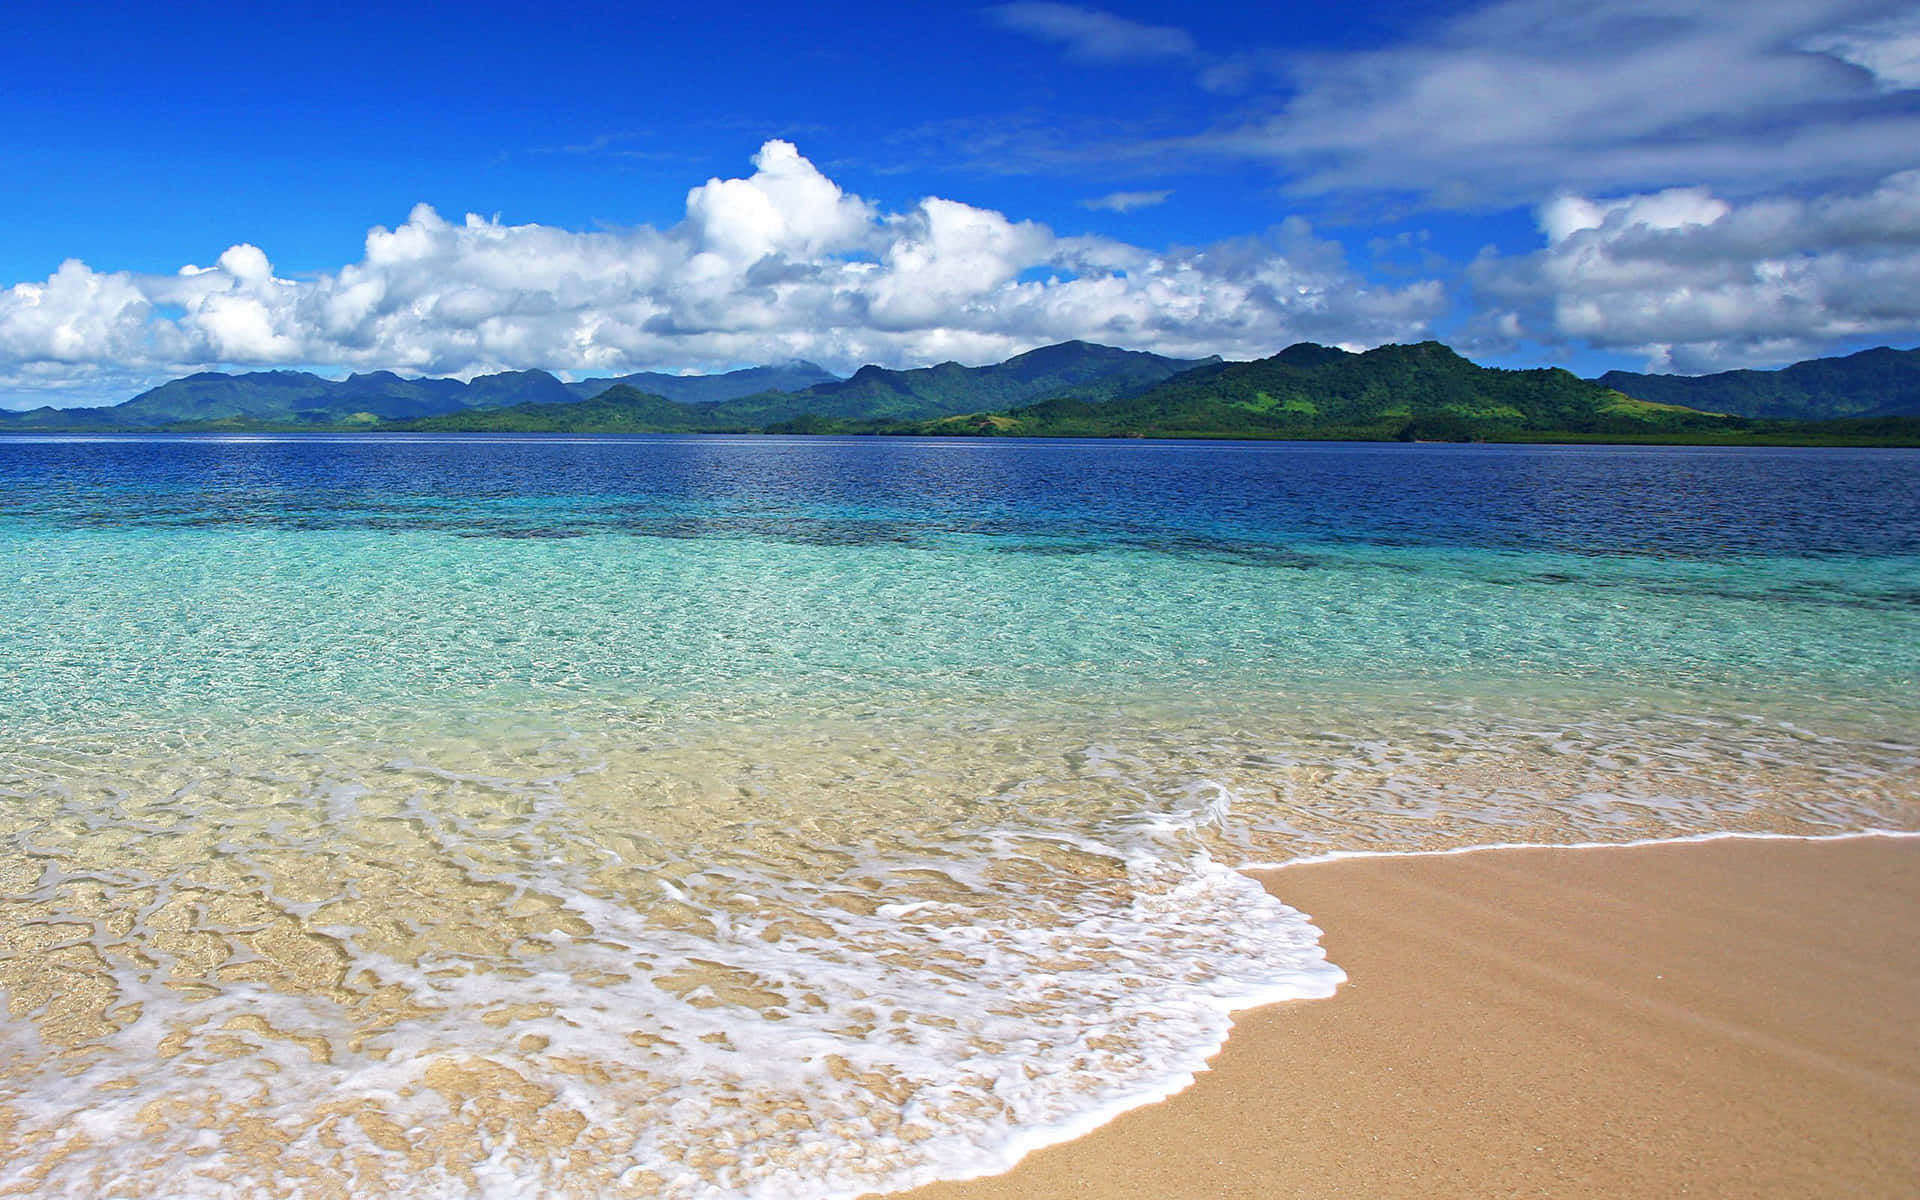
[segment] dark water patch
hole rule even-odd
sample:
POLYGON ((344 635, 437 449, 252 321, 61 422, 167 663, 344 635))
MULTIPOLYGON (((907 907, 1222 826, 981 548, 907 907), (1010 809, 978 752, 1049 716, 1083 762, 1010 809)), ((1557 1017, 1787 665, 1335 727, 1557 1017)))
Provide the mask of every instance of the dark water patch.
POLYGON ((1644 447, 1506 447, 1016 441, 952 443, 889 439, 582 438, 573 440, 336 438, 178 438, 51 441, 0 440, 0 521, 67 527, 192 524, 336 530, 398 519, 441 530, 429 513, 458 514, 474 529, 549 526, 625 532, 667 513, 710 522, 701 536, 761 533, 834 546, 957 535, 1138 544, 1284 566, 1288 557, 1259 545, 1328 543, 1388 547, 1450 547, 1704 561, 1738 557, 1920 556, 1920 451, 1644 447))
POLYGON ((992 552, 1013 555, 1028 555, 1042 557, 1074 557, 1096 554, 1108 549, 1105 545, 1089 541, 1029 542, 1000 540, 990 544, 989 548, 992 552))
POLYGON ((510 540, 565 540, 591 536, 593 531, 576 528, 532 528, 509 527, 484 529, 463 528, 456 531, 456 536, 467 538, 494 538, 510 540))
POLYGON ((1181 536, 1177 535, 1142 539, 1130 543, 1130 548, 1188 559, 1232 565, 1301 570, 1314 569, 1323 565, 1314 557, 1286 547, 1259 542, 1193 535, 1181 536))
POLYGON ((1553 571, 1479 576, 1479 582, 1498 587, 1568 587, 1599 592, 1626 592, 1640 595, 1685 598, 1708 602, 1733 602, 1817 607, 1830 606, 1869 609, 1899 609, 1920 605, 1920 589, 1884 589, 1852 581, 1789 581, 1757 580, 1747 587, 1720 575, 1689 580, 1653 578, 1640 575, 1578 575, 1566 572, 1553 571))

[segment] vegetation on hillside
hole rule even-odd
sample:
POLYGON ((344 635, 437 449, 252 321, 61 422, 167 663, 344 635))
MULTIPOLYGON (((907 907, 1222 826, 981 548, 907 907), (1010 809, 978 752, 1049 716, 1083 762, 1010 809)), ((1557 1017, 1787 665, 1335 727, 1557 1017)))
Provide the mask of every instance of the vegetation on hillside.
POLYGON ((1692 410, 1643 402, 1556 369, 1512 371, 1479 367, 1437 342, 1392 346, 1357 354, 1305 343, 1256 362, 1211 364, 1103 404, 1068 395, 999 413, 920 423, 913 432, 1031 436, 1138 436, 1298 438, 1359 440, 1500 440, 1533 433, 1668 433, 1721 428, 1725 419, 1692 410))
MULTIPOLYGON (((1061 343, 980 368, 948 363, 908 371, 866 367, 848 379, 696 403, 618 382, 585 399, 544 371, 507 372, 470 381, 405 379, 384 371, 331 382, 306 373, 203 374, 175 380, 114 408, 0 414, 0 430, 43 431, 375 430, 428 432, 901 434, 927 436, 1161 437, 1342 440, 1686 442, 1708 444, 1920 445, 1920 416, 1895 412, 1820 422, 1752 418, 1675 404, 1656 386, 1633 393, 1582 378, 1560 369, 1504 370, 1477 366, 1437 341, 1354 352, 1304 342, 1254 362, 1185 361, 1079 342, 1061 343)), ((1831 379, 1852 369, 1897 380, 1918 351, 1880 351, 1759 374, 1831 379)), ((798 363, 715 376, 714 395, 774 379, 797 382, 820 369, 798 363)), ((1899 393, 1888 391, 1879 408, 1899 408, 1899 393)))
POLYGON ((1806 360, 1775 371, 1741 370, 1698 376, 1684 376, 1607 372, 1598 382, 1645 399, 1745 417, 1796 420, 1920 416, 1920 348, 1903 350, 1881 347, 1842 357, 1806 360))
POLYGON ((620 383, 587 400, 558 404, 530 403, 501 408, 476 409, 381 425, 384 430, 420 432, 498 432, 602 434, 720 432, 745 432, 749 426, 728 426, 710 419, 709 406, 689 406, 620 383))
POLYGON ((682 404, 711 404, 766 392, 785 393, 837 381, 838 377, 813 363, 802 360, 794 360, 783 364, 748 368, 720 374, 698 375, 673 375, 656 372, 642 372, 610 378, 591 378, 566 384, 567 389, 576 399, 589 399, 620 383, 682 404))

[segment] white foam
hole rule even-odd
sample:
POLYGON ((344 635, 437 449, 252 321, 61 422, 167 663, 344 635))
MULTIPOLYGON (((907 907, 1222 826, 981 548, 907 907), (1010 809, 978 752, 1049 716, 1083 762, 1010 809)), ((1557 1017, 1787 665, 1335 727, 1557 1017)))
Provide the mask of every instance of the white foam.
POLYGON ((832 729, 761 742, 740 728, 711 743, 626 750, 586 737, 521 746, 418 745, 403 755, 341 752, 232 766, 115 760, 94 775, 57 763, 4 798, 27 832, 13 842, 19 900, 72 927, 47 935, 44 952, 96 956, 112 994, 77 1047, 58 1039, 57 999, 31 1021, 0 1029, 1 1101, 19 1120, 0 1185, 48 1196, 349 1194, 487 1198, 572 1192, 675 1196, 848 1196, 1003 1169, 1026 1153, 1186 1087, 1226 1037, 1235 1009, 1331 992, 1342 977, 1310 923, 1235 868, 1512 845, 1636 844, 1740 835, 1745 823, 1895 837, 1913 749, 1734 721, 1618 719, 1471 723, 1450 711, 1431 728, 1286 738, 1157 719, 1137 729, 1022 723, 1019 742, 980 726, 832 729))
MULTIPOLYGON (((1233 1008, 1331 992, 1341 975, 1320 953, 1314 928, 1246 880, 1190 848, 1183 862, 1157 852, 1189 826, 1179 818, 1134 823, 1146 833, 1119 856, 1101 840, 1056 833, 1047 840, 1085 856, 1111 856, 1113 875, 1103 893, 1066 874, 1042 872, 1011 912, 983 925, 970 905, 993 894, 885 905, 869 915, 837 908, 802 880, 757 880, 783 910, 805 912, 831 932, 767 940, 770 919, 708 906, 715 891, 659 881, 661 894, 704 910, 709 926, 697 934, 660 928, 631 906, 584 890, 564 893, 564 907, 592 926, 591 936, 554 938, 539 959, 552 965, 511 980, 445 953, 410 962, 359 949, 352 970, 370 983, 403 989, 419 1012, 354 1046, 352 1005, 243 986, 187 1003, 135 970, 118 973, 122 993, 147 1007, 138 1021, 100 1041, 108 1057, 59 1084, 49 1074, 15 1100, 27 1131, 83 1131, 89 1140, 52 1164, 35 1189, 45 1195, 90 1195, 115 1160, 160 1155, 140 1176, 139 1191, 238 1195, 258 1181, 239 1158, 191 1126, 161 1130, 139 1116, 150 1105, 204 1093, 268 1121, 336 1174, 345 1156, 324 1151, 306 1115, 326 1106, 362 1102, 404 1126, 427 1130, 455 1120, 457 1104, 433 1098, 435 1068, 490 1064, 551 1097, 542 1107, 578 1114, 612 1142, 615 1158, 654 1167, 662 1195, 845 1195, 1008 1164, 1027 1150, 1184 1087, 1224 1038, 1233 1008), (179 1029, 198 1030, 175 1050, 171 1069, 128 1087, 122 1075, 179 1029), (733 979, 761 988, 781 1019, 765 1020, 719 995, 733 979), (326 1041, 333 1062, 317 1068, 303 1043, 240 1029, 244 1020, 326 1041), (691 991, 662 984, 707 962, 726 969, 691 991), (799 1122, 774 1128, 739 1116, 757 1110, 789 1114, 799 1122), (604 1074, 590 1083, 568 1073, 566 1062, 594 1062, 604 1074), (739 1161, 727 1169, 700 1159, 723 1146, 739 1161), (510 1008, 528 1011, 494 1027, 486 1017, 510 1008)), ((481 1139, 470 1176, 434 1169, 411 1178, 409 1194, 514 1196, 564 1164, 511 1134, 481 1139)), ((952 859, 867 862, 873 876, 900 876, 952 859)), ((364 1161, 381 1149, 340 1122, 331 1132, 364 1161)), ((1027 830, 982 832, 979 853, 989 858, 1027 830)), ((390 1154, 390 1187, 407 1165, 390 1154)), ((321 930, 351 940, 353 930, 332 924, 321 930)), ((556 891, 551 878, 522 884, 556 891)))
POLYGON ((1822 842, 1863 838, 1920 838, 1920 831, 1893 829, 1861 829, 1812 834, 1797 834, 1762 831, 1723 830, 1690 834, 1612 841, 1586 840, 1563 842, 1529 841, 1497 841, 1450 847, 1396 850, 1335 850, 1271 861, 1250 861, 1241 863, 1239 869, 1247 871, 1272 871, 1289 867, 1352 859, 1407 858, 1453 856, 1505 850, 1546 849, 1585 850, 1684 844, 1731 840, 1822 842))

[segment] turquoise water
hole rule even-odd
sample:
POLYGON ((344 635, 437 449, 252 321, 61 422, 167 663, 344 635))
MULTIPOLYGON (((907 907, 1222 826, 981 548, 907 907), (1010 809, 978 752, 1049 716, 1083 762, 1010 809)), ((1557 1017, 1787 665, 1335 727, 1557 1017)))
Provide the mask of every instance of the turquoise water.
POLYGON ((846 1195, 983 1170, 1181 1085, 1224 1036, 1231 1008, 1332 989, 1314 928, 1230 868, 1328 852, 1766 832, 1920 829, 1920 455, 1913 452, 762 439, 260 439, 0 440, 0 575, 12 600, 0 642, 0 978, 13 1018, 0 1038, 0 1195, 846 1195))

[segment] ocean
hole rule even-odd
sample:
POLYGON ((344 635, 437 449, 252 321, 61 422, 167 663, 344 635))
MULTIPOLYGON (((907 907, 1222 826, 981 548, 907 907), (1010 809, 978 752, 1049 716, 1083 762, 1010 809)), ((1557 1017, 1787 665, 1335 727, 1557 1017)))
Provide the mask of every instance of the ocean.
POLYGON ((1312 923, 1237 871, 1325 855, 1766 833, 1808 836, 1920 828, 1920 451, 862 439, 857 438, 202 437, 0 438, 0 994, 0 1195, 99 1197, 848 1197, 989 1171, 1182 1087, 1225 1038, 1233 1009, 1331 993, 1342 978, 1312 923))

